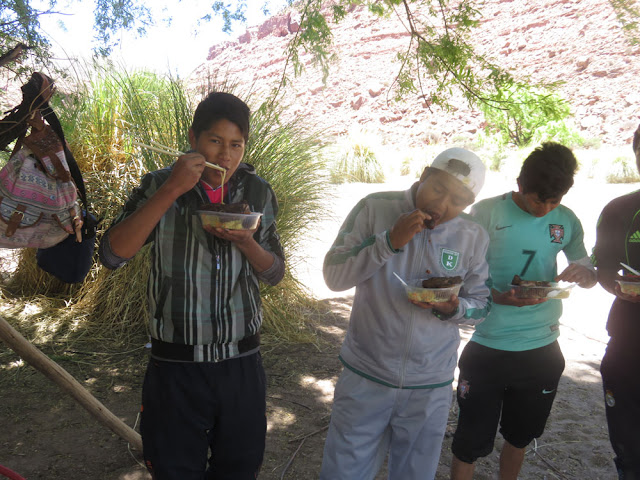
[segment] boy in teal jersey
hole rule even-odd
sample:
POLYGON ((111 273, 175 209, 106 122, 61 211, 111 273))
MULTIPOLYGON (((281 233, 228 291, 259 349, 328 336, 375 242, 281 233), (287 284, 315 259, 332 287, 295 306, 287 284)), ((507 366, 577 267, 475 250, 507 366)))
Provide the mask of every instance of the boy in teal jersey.
POLYGON ((596 282, 596 276, 583 243, 583 230, 580 222, 571 210, 559 203, 573 184, 577 161, 569 149, 557 143, 546 143, 533 151, 524 162, 518 180, 518 192, 511 192, 479 202, 472 208, 471 214, 489 233, 490 241, 487 257, 493 282, 493 309, 483 323, 479 324, 459 359, 460 373, 457 393, 460 415, 452 446, 454 456, 451 469, 452 480, 472 479, 475 459, 488 455, 492 450, 498 423, 505 442, 500 459, 500 479, 517 479, 523 460, 526 446, 543 433, 564 366, 564 359, 557 343, 562 304, 559 300, 517 298, 510 285, 515 274, 526 280, 575 282, 583 288, 591 288, 596 282), (558 276, 556 257, 562 250, 570 265, 558 276))
POLYGON ((348 330, 340 352, 340 359, 345 367, 336 384, 331 421, 326 439, 320 480, 372 480, 388 453, 389 479, 427 480, 435 477, 452 398, 452 385, 460 340, 459 325, 479 323, 490 308, 489 268, 485 259, 488 246, 488 235, 480 225, 460 215, 474 200, 484 181, 485 167, 475 153, 459 148, 450 148, 439 154, 417 182, 405 191, 374 193, 362 199, 349 214, 325 259, 323 271, 326 284, 335 292, 356 287, 348 330), (406 280, 459 276, 464 282, 458 294, 441 303, 423 303, 409 299, 395 272, 406 280))

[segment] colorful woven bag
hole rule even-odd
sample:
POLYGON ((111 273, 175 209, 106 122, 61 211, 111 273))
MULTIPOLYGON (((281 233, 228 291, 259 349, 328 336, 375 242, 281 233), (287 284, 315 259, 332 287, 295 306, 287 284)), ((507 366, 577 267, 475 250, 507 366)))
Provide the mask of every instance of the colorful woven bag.
POLYGON ((30 134, 26 136, 21 132, 9 161, 0 171, 0 248, 46 248, 55 245, 74 233, 74 225, 79 225, 82 218, 82 211, 78 201, 77 189, 70 172, 62 141, 47 122, 43 118, 42 113, 47 117, 52 111, 48 105, 48 101, 53 91, 53 82, 47 77, 39 73, 34 73, 28 83, 23 86, 23 102, 12 113, 17 114, 22 111, 22 115, 28 115, 26 122, 31 128, 30 134))

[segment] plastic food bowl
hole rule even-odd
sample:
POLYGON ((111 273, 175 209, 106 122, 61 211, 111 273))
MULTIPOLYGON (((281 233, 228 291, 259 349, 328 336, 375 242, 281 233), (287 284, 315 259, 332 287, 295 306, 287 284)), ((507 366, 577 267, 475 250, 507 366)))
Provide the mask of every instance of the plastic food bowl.
POLYGON ((515 297, 523 299, 540 299, 542 298, 565 299, 570 296, 572 285, 561 287, 557 282, 550 282, 550 286, 532 286, 510 285, 511 289, 515 290, 515 297))
POLYGON ((204 226, 216 228, 223 228, 231 230, 251 230, 256 228, 260 218, 263 214, 253 212, 248 214, 232 213, 198 210, 197 212, 204 226))
POLYGON ((431 303, 436 303, 447 302, 454 293, 457 296, 463 283, 443 288, 425 288, 421 287, 423 279, 408 281, 405 288, 408 298, 415 301, 431 303))
POLYGON ((620 285, 620 289, 622 293, 629 295, 640 295, 640 281, 616 280, 616 282, 620 285))

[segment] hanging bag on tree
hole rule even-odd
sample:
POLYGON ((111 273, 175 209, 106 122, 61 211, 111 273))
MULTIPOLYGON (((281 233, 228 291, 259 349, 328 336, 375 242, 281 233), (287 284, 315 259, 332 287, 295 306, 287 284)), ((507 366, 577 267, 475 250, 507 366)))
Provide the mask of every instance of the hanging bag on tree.
POLYGON ((61 139, 64 146, 65 155, 81 201, 83 205, 82 215, 81 240, 79 241, 76 234, 70 234, 61 242, 49 248, 38 248, 36 255, 37 266, 67 283, 77 283, 82 282, 92 267, 96 238, 96 232, 98 221, 94 215, 89 212, 86 192, 83 178, 73 155, 66 145, 63 131, 55 113, 52 111, 46 115, 52 127, 61 139))
POLYGON ((51 120, 55 115, 47 104, 54 91, 53 81, 41 73, 34 73, 29 81, 22 87, 23 101, 0 121, 0 148, 4 148, 17 137, 16 145, 8 162, 0 171, 0 248, 47 248, 61 242, 71 234, 76 234, 79 238, 82 225, 82 212, 77 200, 77 190, 69 169, 63 141, 52 129, 51 120))
POLYGON ((73 155, 67 146, 59 119, 48 103, 54 89, 53 81, 41 73, 34 73, 28 83, 22 87, 23 101, 0 122, 0 148, 5 148, 13 139, 19 138, 9 161, 0 174, 0 247, 10 248, 37 247, 36 259, 39 267, 68 283, 82 282, 92 266, 98 220, 89 211, 83 178, 73 155), (77 204, 78 195, 83 204, 83 209, 77 204), (25 135, 30 126, 31 132, 25 135))

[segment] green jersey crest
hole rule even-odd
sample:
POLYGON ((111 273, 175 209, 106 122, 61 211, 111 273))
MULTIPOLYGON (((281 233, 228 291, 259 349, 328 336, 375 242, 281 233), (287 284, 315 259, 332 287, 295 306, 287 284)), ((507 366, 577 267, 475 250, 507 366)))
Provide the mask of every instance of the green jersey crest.
POLYGON ((442 251, 441 260, 442 265, 445 269, 450 271, 455 269, 457 267, 459 258, 459 252, 443 248, 440 250, 442 251))

